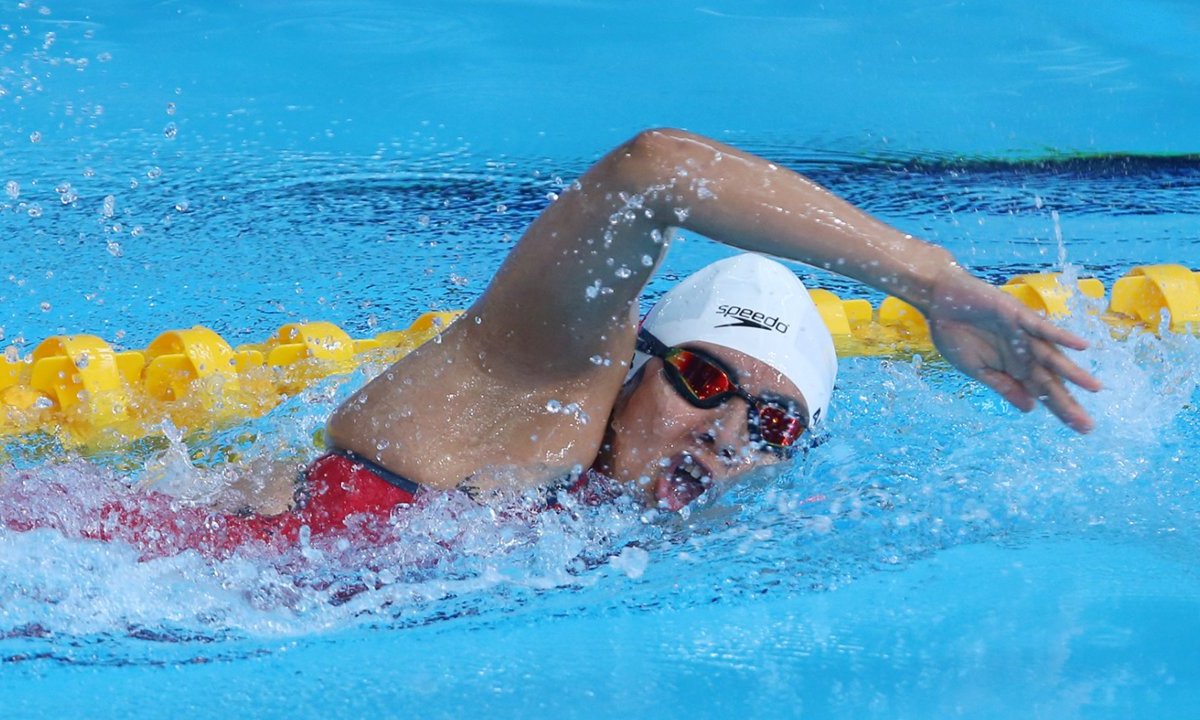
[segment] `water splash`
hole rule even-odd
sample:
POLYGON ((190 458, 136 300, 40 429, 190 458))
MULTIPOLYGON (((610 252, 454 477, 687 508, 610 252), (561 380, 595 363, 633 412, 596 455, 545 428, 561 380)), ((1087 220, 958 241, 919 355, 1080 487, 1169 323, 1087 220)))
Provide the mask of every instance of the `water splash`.
MULTIPOLYGON (((1199 494, 1188 468, 1193 467, 1200 340, 1141 332, 1120 340, 1101 322, 1084 314, 1070 322, 1095 345, 1081 357, 1106 384, 1106 391, 1084 401, 1099 423, 1087 437, 1073 435, 1043 410, 1024 418, 987 391, 933 362, 845 360, 828 439, 793 468, 751 479, 716 502, 647 524, 641 509, 629 503, 545 512, 541 495, 513 493, 485 506, 461 495, 438 495, 390 520, 390 541, 366 547, 351 537, 311 538, 291 548, 249 547, 219 561, 192 552, 143 562, 132 547, 78 538, 89 514, 114 497, 126 497, 138 477, 171 462, 176 483, 194 482, 204 496, 214 478, 228 478, 246 467, 226 450, 231 435, 195 440, 175 434, 129 472, 82 460, 0 471, 0 514, 54 518, 54 528, 25 532, 0 529, 0 595, 6 644, 36 642, 47 633, 128 638, 157 635, 234 643, 240 638, 295 635, 378 622, 400 627, 435 622, 488 623, 517 612, 605 612, 607 608, 685 607, 765 593, 804 594, 829 590, 962 544, 1019 544, 1045 536, 1074 537, 1100 534, 1156 548, 1167 537, 1179 553, 1200 548, 1199 494)), ((241 444, 241 455, 281 451, 270 436, 288 437, 295 452, 343 391, 321 391, 260 421, 262 433, 241 444)))

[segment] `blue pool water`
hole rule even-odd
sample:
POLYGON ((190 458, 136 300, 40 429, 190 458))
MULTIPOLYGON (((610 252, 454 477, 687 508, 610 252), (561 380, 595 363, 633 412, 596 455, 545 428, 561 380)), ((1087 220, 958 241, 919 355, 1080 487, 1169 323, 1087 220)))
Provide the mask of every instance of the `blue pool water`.
MULTIPOLYGON (((24 353, 55 332, 94 332, 123 347, 142 347, 166 328, 208 324, 234 343, 262 340, 286 321, 331 319, 358 338, 405 325, 421 311, 467 306, 547 199, 609 147, 648 125, 677 125, 715 136, 805 172, 884 219, 943 244, 989 280, 1063 268, 1111 282, 1139 263, 1176 262, 1196 269, 1200 240, 1199 14, 1189 2, 1055 4, 909 2, 893 4, 518 2, 105 3, 6 1, 0 8, 0 343, 24 353)), ((1081 358, 1107 385, 1086 403, 1099 422, 1093 435, 1077 438, 1041 410, 1025 418, 930 358, 843 359, 828 440, 797 467, 748 485, 687 517, 653 520, 624 505, 526 518, 516 497, 501 514, 447 497, 401 520, 385 547, 328 546, 211 561, 189 554, 141 563, 129 547, 83 542, 66 531, 0 532, 0 703, 7 716, 408 716, 899 717, 1192 717, 1200 695, 1200 491, 1197 468, 1199 342, 1192 336, 1114 338, 1080 306, 1069 325, 1095 343, 1081 358)), ((240 465, 223 461, 232 447, 244 458, 309 452, 313 431, 371 369, 319 383, 267 416, 202 437, 160 438, 109 456, 77 458, 44 439, 7 439, 0 450, 0 508, 71 519, 157 466, 196 486, 240 465)), ((728 251, 690 236, 673 249, 647 297, 728 251)), ((846 281, 809 271, 807 277, 846 296, 875 296, 846 281)))

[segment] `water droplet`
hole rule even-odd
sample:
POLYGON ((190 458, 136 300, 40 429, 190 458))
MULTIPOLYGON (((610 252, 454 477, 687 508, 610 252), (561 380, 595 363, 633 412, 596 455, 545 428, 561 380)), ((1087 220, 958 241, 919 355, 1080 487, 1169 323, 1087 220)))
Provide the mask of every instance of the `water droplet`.
POLYGON ((115 213, 115 196, 111 195, 107 195, 103 200, 101 212, 104 217, 111 218, 115 213))
POLYGON ((166 114, 171 116, 175 115, 176 111, 176 104, 173 102, 168 102, 166 106, 166 114))
POLYGON ((632 271, 626 266, 622 265, 621 267, 616 270, 614 274, 621 279, 627 279, 632 275, 632 271))
POLYGON ((17 199, 20 194, 20 188, 18 182, 9 180, 5 186, 5 192, 10 199, 17 199))
POLYGON ((112 54, 106 51, 101 53, 97 55, 97 61, 102 63, 106 63, 112 60, 112 54))
POLYGON ((52 307, 50 303, 46 301, 42 301, 39 306, 42 311, 46 312, 50 311, 52 307))
POLYGON ((120 244, 114 241, 109 241, 106 246, 108 253, 114 257, 121 257, 123 253, 122 249, 120 244))
POLYGON ((654 263, 654 258, 647 254, 642 256, 641 262, 644 267, 651 267, 654 263))
POLYGON ((42 134, 38 131, 34 131, 30 133, 29 138, 30 142, 35 144, 40 142, 42 138, 42 134))
POLYGON ((609 563, 614 569, 623 573, 631 579, 638 579, 643 577, 649 564, 650 555, 646 550, 632 546, 624 547, 620 554, 610 558, 609 563))
POLYGON ((555 399, 550 399, 546 404, 546 410, 552 413, 557 413, 562 410, 562 406, 561 402, 555 399))
POLYGON ((175 122, 170 122, 164 127, 163 132, 164 136, 168 139, 175 139, 178 133, 178 128, 175 122))
POLYGON ((36 203, 32 203, 27 207, 27 212, 30 217, 36 218, 40 218, 43 213, 42 207, 36 203))
POLYGON ((175 209, 179 212, 183 213, 188 212, 189 208, 189 203, 186 201, 181 201, 175 204, 175 209))
POLYGON ((508 208, 505 204, 501 203, 502 204, 497 204, 496 208, 496 212, 502 214, 506 212, 508 208))
POLYGON ((78 196, 73 190, 72 186, 68 183, 63 183, 54 188, 59 194, 61 203, 64 205, 68 205, 73 203, 78 200, 78 196))
POLYGON ((152 180, 160 178, 162 174, 161 168, 157 166, 152 166, 146 173, 146 177, 152 180))

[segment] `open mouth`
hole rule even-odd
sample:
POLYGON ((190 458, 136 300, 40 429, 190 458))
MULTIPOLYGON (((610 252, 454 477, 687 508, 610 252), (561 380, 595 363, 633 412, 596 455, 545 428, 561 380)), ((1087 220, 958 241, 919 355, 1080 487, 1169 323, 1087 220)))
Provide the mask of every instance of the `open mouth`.
POLYGON ((689 454, 683 453, 676 457, 666 467, 655 483, 654 494, 659 506, 670 511, 677 511, 689 504, 705 492, 712 482, 713 477, 711 471, 701 462, 689 454))

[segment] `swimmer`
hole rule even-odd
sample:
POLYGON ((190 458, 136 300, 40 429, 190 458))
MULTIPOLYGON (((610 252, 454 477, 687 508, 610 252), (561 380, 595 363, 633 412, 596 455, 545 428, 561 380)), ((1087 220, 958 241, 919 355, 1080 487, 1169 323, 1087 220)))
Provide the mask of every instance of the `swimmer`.
MULTIPOLYGON (((559 486, 617 486, 654 509, 678 511, 706 493, 715 494, 755 468, 788 460, 828 415, 837 371, 833 342, 801 280, 769 255, 832 270, 900 298, 923 312, 941 356, 1025 412, 1039 402, 1076 431, 1088 432, 1093 421, 1067 390, 1067 383, 1095 392, 1100 382, 1065 356, 1063 348, 1082 350, 1087 343, 963 270, 949 253, 876 220, 796 173, 708 138, 676 130, 645 130, 598 161, 531 224, 481 297, 434 342, 425 342, 351 396, 330 416, 326 434, 329 451, 305 469, 294 494, 295 466, 284 481, 255 481, 245 500, 256 514, 198 515, 171 548, 210 546, 223 553, 244 540, 293 541, 305 527, 314 535, 349 527, 350 516, 383 515, 427 492, 559 486), (692 231, 745 251, 700 270, 665 295, 641 321, 638 297, 664 255, 676 227, 692 231)), ((152 539, 162 537, 163 514, 117 507, 96 538, 116 538, 115 526, 152 539)))
POLYGON ((327 438, 332 454, 318 462, 367 471, 404 492, 541 485, 591 472, 614 481, 652 506, 674 511, 759 466, 784 460, 803 444, 828 413, 837 370, 832 340, 800 279, 768 255, 835 271, 905 300, 923 312, 941 356, 1025 412, 1040 402, 1077 432, 1088 432, 1093 421, 1066 388, 1067 382, 1095 392, 1101 383, 1067 357, 1062 348, 1083 349, 1087 343, 963 270, 947 251, 885 225, 793 171, 704 137, 666 129, 642 132, 601 159, 531 224, 481 297, 435 341, 422 345, 350 397, 328 420, 327 438), (711 265, 676 286, 639 322, 639 295, 661 260, 676 228, 690 230, 747 252, 711 265))

